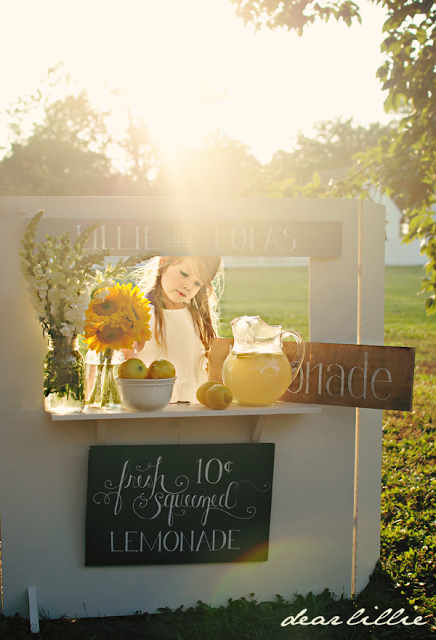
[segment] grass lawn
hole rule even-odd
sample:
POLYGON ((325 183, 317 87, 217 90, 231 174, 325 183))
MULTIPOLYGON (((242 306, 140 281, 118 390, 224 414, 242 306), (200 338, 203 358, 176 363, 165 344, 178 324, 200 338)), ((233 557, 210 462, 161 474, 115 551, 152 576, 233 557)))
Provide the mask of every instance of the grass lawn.
MULTIPOLYGON (((267 322, 298 330, 308 340, 308 267, 290 268, 236 268, 227 270, 224 294, 222 301, 222 337, 232 337, 231 328, 227 325, 233 318, 242 315, 259 315, 267 322)), ((423 296, 417 294, 420 288, 422 272, 421 267, 387 267, 385 277, 385 345, 412 346, 417 347, 417 361, 424 362, 424 354, 432 354, 436 335, 436 316, 426 317, 423 296)))
POLYGON ((221 304, 221 337, 232 337, 232 332, 229 324, 232 319, 244 315, 258 315, 266 322, 270 324, 280 324, 285 328, 293 328, 300 332, 304 339, 308 340, 308 268, 302 267, 294 268, 238 268, 228 269, 226 274, 224 294, 221 304))
MULTIPOLYGON (((163 610, 158 614, 140 613, 136 616, 114 619, 51 620, 43 613, 39 637, 44 639, 131 640, 138 638, 154 640, 307 640, 311 639, 364 640, 402 640, 431 638, 435 636, 436 592, 436 450, 434 436, 436 417, 435 385, 436 381, 436 316, 426 318, 422 297, 415 294, 420 288, 421 268, 387 268, 386 276, 385 344, 416 347, 416 369, 413 412, 385 412, 383 428, 382 520, 380 561, 368 585, 355 600, 338 599, 326 590, 320 594, 297 594, 290 603, 279 597, 273 602, 257 602, 253 596, 232 601, 225 607, 213 608, 201 602, 194 609, 163 610), (376 605, 380 613, 389 608, 395 612, 403 608, 411 621, 419 614, 427 624, 420 626, 364 626, 280 626, 282 620, 306 608, 309 620, 321 615, 329 621, 334 615, 345 621, 360 608, 373 613, 376 605)), ((268 322, 298 329, 307 340, 308 336, 307 296, 308 288, 307 268, 289 269, 231 269, 227 274, 225 295, 222 302, 222 335, 231 337, 229 323, 232 318, 245 314, 257 314, 268 322), (289 303, 281 298, 284 287, 288 292, 289 303)), ((6 618, 0 616, 0 639, 31 638, 28 621, 18 617, 6 618)))

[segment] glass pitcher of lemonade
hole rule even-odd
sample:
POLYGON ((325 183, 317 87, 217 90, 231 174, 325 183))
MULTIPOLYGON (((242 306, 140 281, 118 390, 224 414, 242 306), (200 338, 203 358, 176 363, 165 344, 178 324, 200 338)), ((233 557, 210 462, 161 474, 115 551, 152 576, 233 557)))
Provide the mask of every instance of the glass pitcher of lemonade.
POLYGON ((224 362, 222 374, 224 384, 231 390, 235 399, 240 405, 251 406, 261 406, 270 405, 277 401, 286 391, 299 372, 304 356, 304 342, 300 334, 293 330, 282 330, 281 325, 271 326, 266 323, 258 316, 244 316, 231 321, 234 339, 234 346, 224 362), (291 363, 282 351, 283 339, 288 336, 292 336, 296 342, 296 354, 291 363))

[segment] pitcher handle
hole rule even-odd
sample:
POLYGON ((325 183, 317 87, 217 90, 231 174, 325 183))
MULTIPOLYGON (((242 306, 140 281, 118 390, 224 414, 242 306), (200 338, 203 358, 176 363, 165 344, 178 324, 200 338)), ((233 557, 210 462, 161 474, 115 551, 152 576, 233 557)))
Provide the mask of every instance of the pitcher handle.
POLYGON ((282 342, 287 336, 292 336, 295 340, 297 344, 297 352, 294 360, 290 362, 292 373, 292 377, 291 384, 295 379, 301 367, 304 358, 305 352, 305 345, 304 341, 302 337, 297 331, 293 330, 283 330, 280 335, 282 342))

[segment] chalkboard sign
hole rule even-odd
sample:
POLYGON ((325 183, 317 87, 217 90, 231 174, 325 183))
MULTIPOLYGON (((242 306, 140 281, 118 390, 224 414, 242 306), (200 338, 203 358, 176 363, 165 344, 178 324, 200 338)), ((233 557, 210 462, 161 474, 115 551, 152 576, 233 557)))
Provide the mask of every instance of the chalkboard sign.
POLYGON ((263 561, 268 560, 268 548, 275 444, 252 444, 94 446, 89 450, 86 528, 86 566, 166 564, 263 561))

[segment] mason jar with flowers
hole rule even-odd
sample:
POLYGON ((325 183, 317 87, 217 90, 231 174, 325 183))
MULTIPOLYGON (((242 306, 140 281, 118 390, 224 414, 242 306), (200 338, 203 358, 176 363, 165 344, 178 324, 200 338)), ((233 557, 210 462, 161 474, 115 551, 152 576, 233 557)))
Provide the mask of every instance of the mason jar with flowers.
POLYGON ((42 325, 43 335, 49 335, 48 351, 44 363, 44 409, 50 413, 77 413, 83 410, 85 403, 85 367, 83 357, 79 350, 78 336, 83 332, 85 321, 85 313, 89 305, 92 291, 113 283, 114 279, 124 275, 128 268, 150 257, 143 253, 118 262, 114 267, 109 265, 103 273, 96 269, 96 265, 104 265, 105 257, 109 255, 109 250, 90 251, 86 246, 92 233, 98 228, 98 223, 89 226, 72 245, 68 232, 56 237, 45 235, 46 242, 35 242, 38 224, 45 212, 39 211, 31 220, 27 226, 22 243, 23 248, 20 252, 22 272, 28 284, 27 288, 37 319, 42 325))

